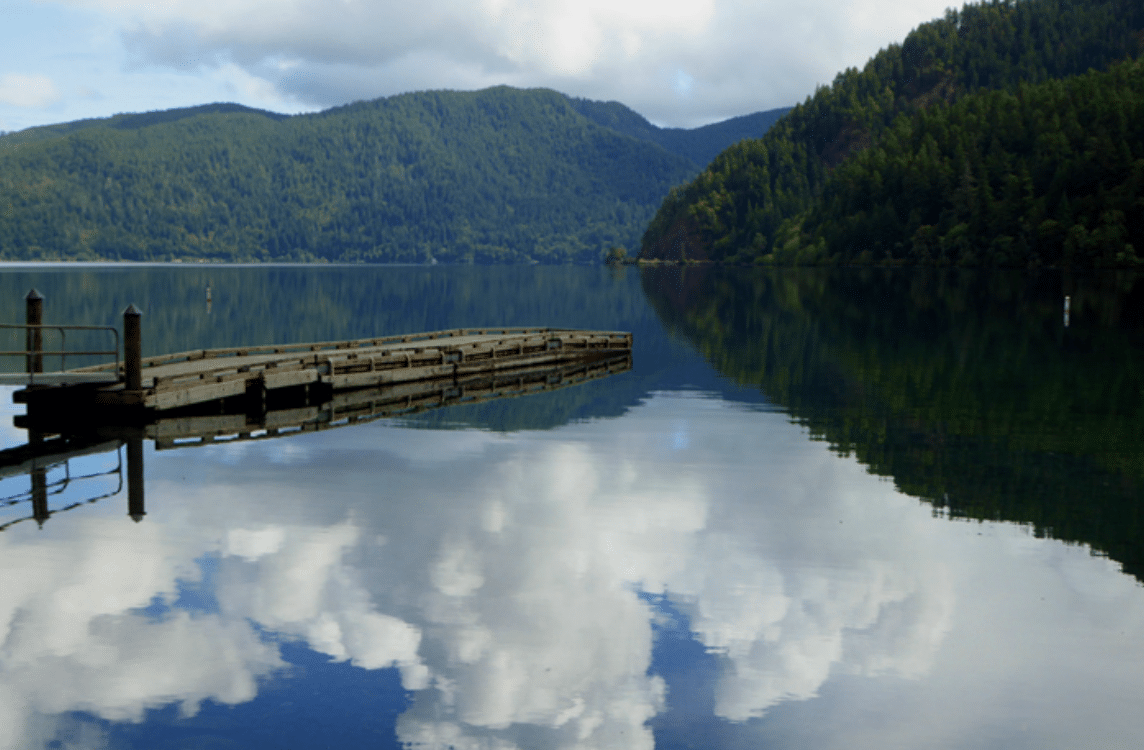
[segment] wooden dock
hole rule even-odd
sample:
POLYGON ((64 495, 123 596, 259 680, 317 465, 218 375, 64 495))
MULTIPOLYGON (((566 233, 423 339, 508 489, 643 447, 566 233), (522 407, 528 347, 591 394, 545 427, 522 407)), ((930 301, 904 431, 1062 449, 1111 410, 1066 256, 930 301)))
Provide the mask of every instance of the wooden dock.
MULTIPOLYGON (((88 441, 99 442, 136 436, 154 441, 157 450, 213 443, 269 439, 348 426, 383 418, 407 416, 447 406, 473 404, 563 389, 629 371, 632 363, 628 354, 568 363, 488 371, 455 378, 411 381, 383 386, 334 392, 325 400, 304 399, 296 390, 292 399, 272 399, 268 410, 256 413, 242 408, 228 411, 186 409, 152 413, 150 420, 139 426, 123 428, 115 425, 82 424, 88 441)), ((23 415, 15 418, 16 426, 30 429, 42 434, 60 434, 68 429, 67 421, 59 417, 46 421, 23 415)), ((8 452, 0 450, 0 477, 8 459, 8 452)), ((223 401, 220 406, 237 404, 223 401)))
MULTIPOLYGON (((267 402, 277 392, 300 389, 308 400, 327 399, 333 393, 419 382, 457 381, 483 373, 499 373, 631 354, 631 333, 544 328, 460 329, 347 341, 202 350, 138 359, 135 388, 130 350, 123 362, 66 370, 67 380, 58 385, 41 385, 14 392, 14 401, 28 405, 29 415, 50 411, 111 410, 165 412, 236 398, 246 399, 254 411, 265 411, 267 402)), ((124 341, 130 343, 130 331, 124 341)))
POLYGON ((267 410, 250 410, 251 401, 238 397, 164 411, 144 411, 142 420, 124 422, 120 409, 102 410, 77 415, 58 408, 16 416, 14 423, 37 437, 26 445, 0 451, 0 479, 25 475, 30 476, 30 489, 0 499, 0 531, 30 520, 42 526, 55 513, 79 509, 121 493, 126 483, 129 516, 138 523, 144 517, 143 442, 151 439, 159 450, 281 438, 365 423, 377 419, 406 416, 446 406, 475 404, 572 387, 629 371, 633 363, 629 352, 549 364, 495 368, 453 377, 413 380, 372 387, 325 392, 326 400, 315 400, 323 394, 320 389, 285 388, 272 391, 267 410), (53 506, 53 497, 88 480, 112 477, 118 478, 118 489, 103 488, 64 505, 53 506), (103 453, 116 456, 116 467, 93 474, 76 473, 67 468, 69 460, 103 453))
MULTIPOLYGON (((39 434, 59 434, 67 423, 88 425, 76 428, 88 432, 91 425, 139 425, 155 423, 160 416, 242 414, 255 418, 275 410, 305 408, 335 401, 338 394, 373 390, 370 403, 441 399, 440 394, 483 388, 499 391, 515 382, 521 388, 552 368, 626 358, 629 370, 633 336, 626 332, 530 327, 463 328, 352 340, 197 350, 142 358, 141 313, 133 304, 124 311, 122 338, 115 327, 43 324, 43 297, 33 288, 26 297, 26 323, 1 325, 25 335, 26 348, 0 353, 25 360, 24 373, 0 373, 0 382, 27 386, 13 393, 14 402, 27 404, 27 414, 18 422, 39 434), (113 360, 95 365, 66 369, 67 358, 96 356, 113 360), (83 336, 108 335, 110 347, 90 348, 83 336), (43 347, 45 332, 58 333, 60 349, 48 350, 43 347), (65 344, 68 331, 78 332, 81 350, 69 350, 65 344), (44 365, 58 358, 60 370, 46 372, 44 365), (53 425, 48 433, 41 426, 53 425)), ((356 403, 362 399, 354 396, 341 399, 356 403)))
POLYGON ((0 523, 0 531, 32 519, 40 526, 55 513, 80 508, 121 492, 126 465, 129 515, 135 522, 144 518, 143 440, 154 440, 157 449, 282 437, 459 404, 469 404, 559 389, 629 371, 633 365, 631 333, 552 328, 467 328, 355 340, 200 350, 142 358, 140 313, 133 305, 124 310, 123 334, 109 326, 48 325, 42 322, 43 298, 33 289, 27 296, 27 323, 0 325, 26 336, 26 348, 0 354, 25 360, 25 373, 0 373, 0 383, 26 385, 12 395, 15 402, 27 404, 27 413, 14 417, 15 426, 29 430, 29 444, 0 451, 0 477, 29 474, 31 489, 10 497, 0 497, 0 508, 30 506, 31 514, 0 523), (120 487, 53 510, 49 500, 75 481, 116 475, 120 487), (111 450, 118 457, 115 469, 87 476, 64 471, 64 478, 49 482, 48 471, 75 458, 111 450), (105 364, 65 369, 68 356, 114 358, 105 364), (83 337, 101 331, 114 343, 96 349, 83 344, 83 337), (44 332, 56 331, 62 344, 58 350, 44 349, 44 332), (68 349, 64 344, 68 331, 80 332, 80 349, 68 349), (58 358, 60 370, 45 371, 44 363, 58 358))

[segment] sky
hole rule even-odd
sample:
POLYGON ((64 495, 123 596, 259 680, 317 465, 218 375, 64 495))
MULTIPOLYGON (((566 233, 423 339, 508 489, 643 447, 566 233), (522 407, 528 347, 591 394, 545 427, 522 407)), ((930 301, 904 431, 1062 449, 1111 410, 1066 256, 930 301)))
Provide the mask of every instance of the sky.
POLYGON ((796 104, 848 66, 860 67, 880 49, 903 38, 912 28, 942 15, 950 0, 640 0, 421 0, 417 3, 373 0, 0 0, 0 132, 72 120, 225 101, 285 113, 316 111, 357 101, 421 90, 475 90, 496 85, 551 88, 577 97, 621 101, 660 126, 693 127, 739 115, 796 104))

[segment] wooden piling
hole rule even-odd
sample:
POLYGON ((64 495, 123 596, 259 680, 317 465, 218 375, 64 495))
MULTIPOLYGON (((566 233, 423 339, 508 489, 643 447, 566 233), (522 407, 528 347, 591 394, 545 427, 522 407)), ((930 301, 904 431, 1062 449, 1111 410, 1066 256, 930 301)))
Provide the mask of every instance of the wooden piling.
POLYGON ((26 331, 26 347, 27 355, 26 373, 42 373, 42 329, 35 326, 41 326, 43 321, 43 296, 33 287, 26 296, 26 324, 29 326, 26 331))
POLYGON ((124 311, 124 350, 125 390, 130 391, 142 391, 141 320, 141 312, 132 303, 124 311))
POLYGON ((42 466, 37 466, 30 472, 31 484, 31 494, 33 517, 41 529, 51 515, 48 504, 47 477, 47 469, 42 466))
POLYGON ((140 435, 135 435, 126 439, 127 447, 128 494, 128 515, 138 524, 146 514, 144 507, 144 467, 143 440, 140 435))

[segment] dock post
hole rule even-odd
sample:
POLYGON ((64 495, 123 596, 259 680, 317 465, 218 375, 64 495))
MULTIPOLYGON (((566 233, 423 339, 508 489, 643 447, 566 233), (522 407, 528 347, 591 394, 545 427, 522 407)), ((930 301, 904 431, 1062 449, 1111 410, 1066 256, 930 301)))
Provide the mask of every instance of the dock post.
POLYGON ((47 494, 47 469, 35 461, 31 474, 31 495, 33 516, 41 530, 45 521, 49 519, 51 514, 48 508, 47 494))
POLYGON ((125 387, 126 391, 138 391, 142 389, 141 340, 141 312, 132 303, 124 311, 124 353, 125 387))
POLYGON ((143 440, 140 435, 133 435, 127 439, 128 503, 128 515, 138 524, 146 514, 144 508, 144 465, 143 440))
MULTIPOLYGON (((42 346, 42 329, 29 327, 26 331, 27 373, 38 373, 42 372, 42 346)), ((26 325, 31 326, 42 326, 43 314, 43 296, 33 287, 25 297, 26 303, 26 325)))

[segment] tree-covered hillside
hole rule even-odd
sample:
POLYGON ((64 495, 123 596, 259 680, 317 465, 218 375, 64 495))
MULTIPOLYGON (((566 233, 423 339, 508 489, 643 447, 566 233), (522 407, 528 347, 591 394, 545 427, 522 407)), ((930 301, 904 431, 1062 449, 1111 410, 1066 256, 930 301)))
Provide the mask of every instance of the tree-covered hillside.
MULTIPOLYGON (((699 170, 689 155, 697 143, 712 148, 711 133, 703 132, 675 151, 657 144, 658 127, 636 135, 607 127, 577 110, 585 105, 553 91, 502 87, 476 92, 425 92, 357 103, 315 114, 287 117, 227 104, 84 121, 28 130, 0 137, 0 255, 1 259, 246 260, 301 260, 415 262, 598 262, 612 245, 633 247, 664 194, 699 170)), ((643 119, 618 103, 609 106, 628 121, 643 119)), ((731 144, 738 133, 732 127, 718 148, 731 144)))
POLYGON ((829 249, 845 260, 1013 266, 1110 266, 1139 264, 1144 250, 1144 63, 1132 60, 1108 71, 1020 87, 1015 91, 990 91, 967 96, 950 107, 934 108, 898 120, 877 144, 844 163, 829 177, 822 197, 798 234, 776 250, 776 259, 819 260, 818 251, 829 249))
MULTIPOLYGON (((849 161, 877 143, 888 163, 912 159, 886 136, 915 128, 902 121, 935 123, 958 114, 946 111, 959 100, 983 91, 1004 91, 1021 98, 1031 85, 1099 71, 1137 56, 1144 47, 1144 6, 1136 0, 1006 0, 968 6, 917 28, 901 43, 880 52, 860 71, 850 68, 795 108, 760 139, 742 142, 722 153, 689 185, 671 192, 644 236, 641 257, 649 259, 767 260, 780 262, 867 261, 901 260, 1026 265, 1031 260, 1013 249, 1023 247, 1011 227, 988 234, 965 216, 947 216, 948 232, 966 223, 946 244, 1000 238, 997 256, 980 247, 974 255, 907 255, 914 237, 904 228, 928 226, 923 241, 941 245, 937 219, 924 213, 911 217, 914 188, 926 195, 939 188, 948 203, 950 185, 962 186, 965 163, 958 175, 921 186, 899 180, 896 188, 874 185, 881 204, 850 224, 854 231, 844 237, 835 217, 822 206, 823 196, 855 195, 870 184, 844 183, 855 175, 849 161), (858 235, 871 221, 886 233, 876 249, 858 235), (901 224, 897 238, 882 224, 901 224)), ((1114 259, 1130 241, 1131 228, 1101 230, 1117 218, 1103 219, 1106 207, 1075 209, 1070 205, 1066 222, 1039 235, 1041 223, 1024 231, 1026 251, 1032 251, 1037 235, 1043 240, 1044 263, 1063 262, 1064 245, 1072 231, 1075 247, 1085 246, 1094 231, 1124 237, 1110 256, 1114 259)), ((999 120, 966 115, 958 141, 986 143, 981 159, 994 152, 999 186, 1011 177, 1022 180, 1016 160, 1028 143, 999 140, 1000 150, 992 149, 993 128, 1006 126, 999 120)), ((1089 147, 1076 141, 1076 130, 1062 117, 1065 141, 1054 144, 1075 156, 1089 147)), ((1138 130, 1112 128, 1110 138, 1124 134, 1131 156, 1139 147, 1138 130)), ((1090 175, 1089 181, 1112 187, 1131 179, 1122 175, 1090 175)), ((1028 95, 1046 106, 1054 106, 1051 86, 1028 95)), ((1075 263, 1097 262, 1097 255, 1084 250, 1071 256, 1075 263)), ((980 185, 982 170, 971 163, 968 180, 980 185)), ((1062 222, 1054 204, 1039 219, 1062 222)), ((1081 85, 1119 88, 1115 78, 1081 85)), ((870 155, 865 174, 880 173, 876 157, 870 155)), ((1029 117, 1048 116, 1045 109, 1025 109, 1029 117)), ((1022 210, 1033 211, 1033 198, 1020 203, 1022 210)), ((1008 106, 1003 100, 992 100, 998 113, 1008 106)), ((1042 131, 1032 128, 1021 137, 1036 138, 1042 131)), ((1046 187, 1045 201, 1059 197, 1046 187)), ((1130 66, 1126 75, 1140 75, 1130 66)), ((904 148, 910 139, 899 137, 904 148)))

